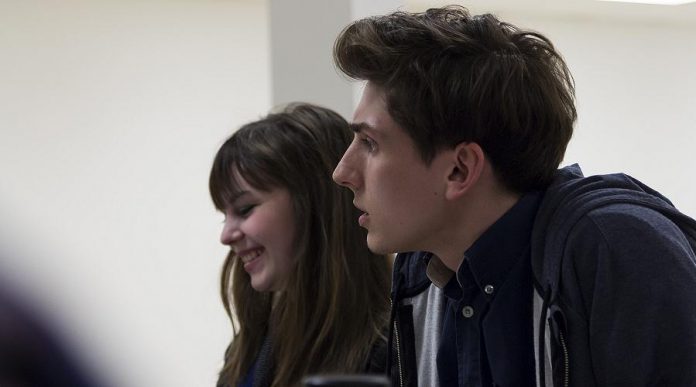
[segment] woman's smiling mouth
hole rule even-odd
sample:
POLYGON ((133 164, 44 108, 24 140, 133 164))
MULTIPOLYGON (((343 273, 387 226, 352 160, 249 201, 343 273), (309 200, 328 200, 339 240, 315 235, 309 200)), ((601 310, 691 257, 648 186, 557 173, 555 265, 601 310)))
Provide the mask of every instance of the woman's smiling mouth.
POLYGON ((263 251, 263 248, 257 248, 259 249, 254 249, 250 251, 244 252, 244 254, 242 255, 238 255, 241 260, 245 265, 253 260, 259 256, 260 256, 263 251))

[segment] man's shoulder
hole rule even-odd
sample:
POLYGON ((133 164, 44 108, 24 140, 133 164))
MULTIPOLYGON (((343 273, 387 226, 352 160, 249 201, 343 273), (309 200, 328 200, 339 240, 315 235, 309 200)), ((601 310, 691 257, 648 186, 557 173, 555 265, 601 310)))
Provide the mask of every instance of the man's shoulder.
POLYGON ((615 203, 594 209, 586 213, 577 223, 568 236, 569 245, 582 248, 592 244, 603 244, 616 255, 623 255, 627 253, 643 255, 648 254, 665 254, 673 250, 684 253, 690 250, 689 246, 696 242, 696 240, 688 240, 688 232, 681 227, 690 227, 692 231, 696 231, 696 222, 683 222, 691 219, 685 216, 681 219, 676 219, 657 209, 631 203, 615 203))
POLYGON ((696 221, 676 210, 669 200, 647 186, 627 175, 619 174, 584 177, 576 174, 564 180, 560 179, 546 191, 536 219, 532 235, 532 265, 535 277, 542 284, 551 284, 553 289, 557 286, 561 267, 570 263, 564 257, 570 254, 586 263, 595 261, 601 248, 605 257, 615 257, 621 261, 631 252, 635 252, 635 257, 669 252, 686 256, 683 251, 690 251, 696 237, 696 221))
POLYGON ((678 232, 679 228, 672 219, 656 209, 642 205, 633 203, 623 203, 619 202, 592 209, 585 214, 585 218, 595 224, 598 228, 604 232, 612 232, 619 231, 625 233, 631 230, 643 230, 657 234, 678 232))
POLYGON ((608 286, 613 283, 622 283, 624 287, 644 286, 659 273, 661 277, 684 280, 690 282, 696 272, 694 249, 694 239, 690 240, 681 228, 669 217, 655 209, 628 203, 617 203, 594 209, 581 218, 567 236, 567 242, 564 248, 560 271, 568 278, 576 278, 588 292, 596 286, 608 286))
POLYGON ((533 239, 535 242, 562 248, 563 243, 571 233, 588 227, 587 220, 592 220, 603 230, 621 229, 630 226, 654 227, 658 234, 663 229, 671 233, 681 228, 696 229, 696 222, 678 211, 666 197, 632 177, 622 174, 600 175, 585 177, 580 174, 560 179, 546 190, 535 222, 533 239))

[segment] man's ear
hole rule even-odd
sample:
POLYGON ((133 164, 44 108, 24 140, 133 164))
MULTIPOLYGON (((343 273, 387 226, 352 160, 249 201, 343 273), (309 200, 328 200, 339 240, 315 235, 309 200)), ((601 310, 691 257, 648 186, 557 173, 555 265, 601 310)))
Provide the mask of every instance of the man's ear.
POLYGON ((485 158, 485 154, 482 149, 477 143, 471 142, 462 142, 455 147, 452 153, 452 162, 447 179, 447 187, 445 195, 448 200, 456 199, 467 193, 478 182, 484 168, 485 158))

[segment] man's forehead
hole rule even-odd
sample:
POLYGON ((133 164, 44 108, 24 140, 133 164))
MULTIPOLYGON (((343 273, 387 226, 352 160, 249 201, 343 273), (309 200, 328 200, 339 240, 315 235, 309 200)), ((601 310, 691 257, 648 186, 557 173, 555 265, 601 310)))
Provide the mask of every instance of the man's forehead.
POLYGON ((383 88, 371 82, 367 82, 363 88, 362 91, 361 101, 360 105, 374 105, 376 104, 386 108, 386 94, 383 88))
POLYGON ((395 124, 388 111, 384 94, 380 88, 368 82, 365 87, 360 101, 353 117, 353 121, 350 125, 352 130, 357 133, 366 133, 382 135, 395 124))

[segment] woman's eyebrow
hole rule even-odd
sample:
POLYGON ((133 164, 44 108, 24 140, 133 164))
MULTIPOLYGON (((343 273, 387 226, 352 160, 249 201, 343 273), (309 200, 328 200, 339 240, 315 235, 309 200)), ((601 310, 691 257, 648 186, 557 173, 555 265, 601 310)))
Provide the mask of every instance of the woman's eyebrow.
POLYGON ((250 191, 237 191, 231 196, 230 203, 233 204, 240 199, 250 194, 250 191))

